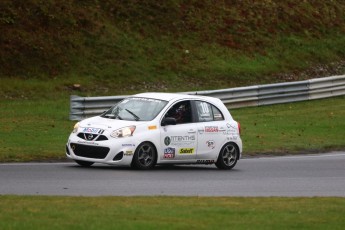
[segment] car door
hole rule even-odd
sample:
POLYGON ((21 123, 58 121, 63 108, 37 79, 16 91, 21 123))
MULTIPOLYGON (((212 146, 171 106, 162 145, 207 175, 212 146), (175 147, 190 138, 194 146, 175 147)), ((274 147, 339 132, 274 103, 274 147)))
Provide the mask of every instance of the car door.
POLYGON ((191 101, 187 100, 183 100, 176 103, 170 107, 170 108, 164 116, 164 118, 173 118, 176 122, 176 124, 173 124, 161 126, 161 136, 160 134, 161 152, 164 153, 160 155, 161 160, 174 161, 186 161, 191 160, 196 158, 197 146, 197 138, 196 124, 193 119, 191 105, 191 101))
POLYGON ((226 137, 225 133, 226 129, 226 122, 224 121, 224 117, 220 110, 213 105, 207 102, 201 101, 195 101, 195 108, 197 117, 197 121, 198 145, 197 159, 216 159, 220 150, 222 146, 226 141, 226 137))

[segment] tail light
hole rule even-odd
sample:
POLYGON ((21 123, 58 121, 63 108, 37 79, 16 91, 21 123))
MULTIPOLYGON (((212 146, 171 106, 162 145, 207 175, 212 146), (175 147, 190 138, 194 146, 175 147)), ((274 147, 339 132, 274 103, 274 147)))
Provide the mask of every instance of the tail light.
POLYGON ((239 135, 241 135, 241 126, 239 122, 237 122, 238 126, 239 135))

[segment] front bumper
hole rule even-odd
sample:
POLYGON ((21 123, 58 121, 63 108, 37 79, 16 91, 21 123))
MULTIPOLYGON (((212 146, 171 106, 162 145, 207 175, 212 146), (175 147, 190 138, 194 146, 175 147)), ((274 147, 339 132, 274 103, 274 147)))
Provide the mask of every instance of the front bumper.
POLYGON ((133 138, 130 137, 126 138, 113 139, 102 141, 88 141, 84 140, 73 134, 72 133, 66 145, 66 156, 71 159, 98 163, 102 163, 114 165, 125 165, 129 166, 131 164, 134 153, 136 147, 136 143, 133 143, 133 138))

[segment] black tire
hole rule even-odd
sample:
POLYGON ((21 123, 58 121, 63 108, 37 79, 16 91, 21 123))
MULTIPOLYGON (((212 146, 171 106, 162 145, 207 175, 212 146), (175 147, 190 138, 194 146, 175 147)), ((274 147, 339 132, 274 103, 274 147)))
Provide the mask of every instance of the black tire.
POLYGON ((142 142, 137 148, 134 154, 132 162, 132 166, 135 168, 144 170, 151 169, 155 166, 157 159, 157 153, 155 148, 154 145, 148 142, 142 142))
POLYGON ((93 162, 83 161, 79 160, 75 160, 76 163, 83 167, 89 167, 95 163, 93 162))
POLYGON ((227 170, 231 169, 236 165, 239 154, 239 151, 237 147, 234 143, 226 143, 222 148, 220 152, 216 163, 215 164, 219 169, 223 169, 227 170))

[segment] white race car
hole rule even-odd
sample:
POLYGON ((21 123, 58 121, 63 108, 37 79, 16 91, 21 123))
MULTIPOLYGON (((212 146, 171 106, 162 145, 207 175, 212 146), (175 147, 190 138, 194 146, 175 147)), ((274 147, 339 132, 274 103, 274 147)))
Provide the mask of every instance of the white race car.
POLYGON ((157 164, 214 164, 221 169, 232 169, 241 157, 242 149, 242 143, 240 135, 240 124, 234 120, 225 105, 217 98, 203 96, 166 93, 142 93, 126 98, 99 116, 88 118, 77 123, 69 137, 66 147, 66 153, 67 157, 74 160, 81 166, 90 166, 95 163, 100 163, 131 166, 140 169, 151 169, 157 164))

